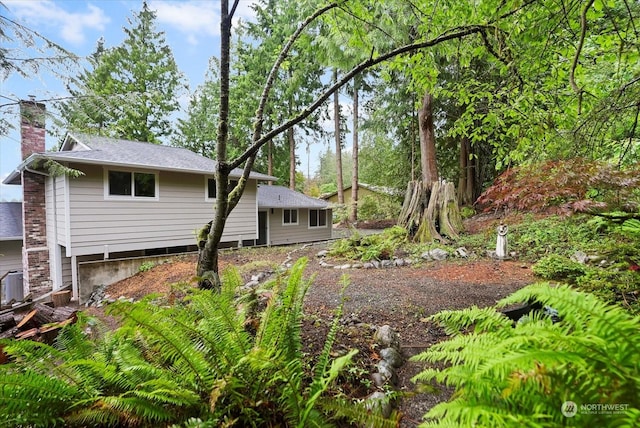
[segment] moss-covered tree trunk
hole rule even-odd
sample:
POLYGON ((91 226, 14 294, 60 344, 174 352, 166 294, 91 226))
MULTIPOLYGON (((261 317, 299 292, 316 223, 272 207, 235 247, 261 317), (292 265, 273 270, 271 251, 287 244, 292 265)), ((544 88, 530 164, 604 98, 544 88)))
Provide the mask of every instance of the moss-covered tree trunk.
POLYGON ((452 183, 438 181, 433 182, 430 186, 421 181, 411 181, 408 185, 404 203, 399 217, 398 224, 408 229, 415 241, 419 242, 446 241, 446 237, 455 239, 463 228, 462 221, 457 202, 455 187, 452 183))

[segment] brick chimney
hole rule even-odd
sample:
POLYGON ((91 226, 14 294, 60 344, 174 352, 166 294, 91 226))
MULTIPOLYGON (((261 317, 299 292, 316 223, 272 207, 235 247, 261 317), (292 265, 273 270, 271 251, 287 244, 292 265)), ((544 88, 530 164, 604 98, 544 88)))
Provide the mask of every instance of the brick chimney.
MULTIPOLYGON (((49 255, 49 250, 47 244, 45 198, 45 176, 24 169, 22 173, 23 203, 23 271, 25 295, 31 293, 36 296, 50 290, 51 286, 49 255)), ((23 161, 32 154, 45 151, 45 105, 34 101, 21 101, 20 106, 21 130, 21 149, 23 161)))

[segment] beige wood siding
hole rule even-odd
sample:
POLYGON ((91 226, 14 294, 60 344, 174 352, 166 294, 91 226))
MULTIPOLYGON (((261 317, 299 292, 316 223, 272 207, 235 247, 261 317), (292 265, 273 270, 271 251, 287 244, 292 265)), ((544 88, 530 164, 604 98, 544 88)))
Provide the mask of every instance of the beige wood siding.
POLYGON ((331 210, 327 210, 327 226, 319 228, 309 228, 309 209, 298 209, 298 225, 283 225, 283 209, 274 209, 272 214, 269 209, 269 220, 268 224, 270 245, 277 245, 326 240, 330 239, 332 231, 331 224, 331 210))
POLYGON ((66 202, 66 182, 68 178, 65 176, 55 178, 55 214, 57 241, 56 243, 60 245, 67 245, 66 222, 66 214, 65 210, 66 202))
MULTIPOLYGON (((13 240, 11 241, 0 241, 0 277, 10 271, 17 271, 21 272, 23 270, 22 259, 22 240, 13 240)), ((0 288, 5 284, 6 278, 1 281, 0 288)))
MULTIPOLYGON (((69 178, 69 206, 71 230, 71 255, 102 254, 107 249, 108 253, 196 244, 195 231, 214 218, 213 202, 205 199, 205 181, 202 175, 160 171, 158 177, 159 197, 147 200, 134 198, 128 200, 104 198, 104 170, 100 167, 72 165, 72 167, 83 171, 86 175, 76 178, 69 178)), ((233 211, 225 227, 222 241, 236 241, 240 239, 255 239, 257 234, 257 213, 256 202, 257 186, 255 180, 250 180, 239 204, 233 211)), ((140 169, 135 171, 152 173, 157 171, 140 169)))
POLYGON ((10 241, 0 241, 0 276, 4 275, 7 272, 12 270, 19 271, 23 271, 22 258, 22 240, 12 240, 10 241))

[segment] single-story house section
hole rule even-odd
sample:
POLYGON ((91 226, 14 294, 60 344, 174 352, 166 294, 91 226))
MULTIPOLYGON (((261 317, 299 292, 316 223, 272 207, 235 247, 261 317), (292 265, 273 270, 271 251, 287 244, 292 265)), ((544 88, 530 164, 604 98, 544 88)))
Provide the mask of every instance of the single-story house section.
POLYGON ((0 301, 6 301, 13 297, 7 287, 7 284, 11 278, 8 276, 10 272, 20 272, 23 270, 22 261, 22 243, 23 239, 22 216, 22 202, 0 202, 0 277, 1 279, 0 284, 2 295, 0 301))
MULTIPOLYGON (((214 177, 215 161, 181 148, 68 132, 58 152, 45 152, 44 105, 25 100, 21 105, 22 163, 4 180, 4 184, 23 185, 22 260, 25 293, 37 295, 71 285, 73 298, 85 301, 96 287, 112 283, 123 277, 124 262, 137 258, 139 267, 141 258, 197 250, 196 231, 213 219, 216 195, 214 177), (61 166, 69 169, 64 173, 56 173, 61 166), (81 175, 69 174, 69 170, 79 171, 81 175)), ((258 182, 275 181, 274 177, 252 171, 240 201, 227 220, 222 239, 230 247, 246 241, 269 244, 314 240, 328 219, 323 200, 304 208, 291 193, 280 193, 281 200, 270 202, 266 199, 258 203, 258 182), (264 229, 268 236, 259 235, 259 218, 266 216, 264 229), (280 203, 285 200, 294 202, 285 206, 280 203), (276 222, 276 215, 284 216, 276 222), (300 233, 303 225, 307 233, 300 233)), ((230 186, 241 176, 242 170, 236 169, 231 174, 230 186)), ((124 269, 131 275, 133 267, 124 269)))
POLYGON ((332 212, 326 201, 310 197, 282 186, 272 185, 258 185, 258 214, 259 234, 258 245, 277 245, 327 240, 332 238, 332 212))

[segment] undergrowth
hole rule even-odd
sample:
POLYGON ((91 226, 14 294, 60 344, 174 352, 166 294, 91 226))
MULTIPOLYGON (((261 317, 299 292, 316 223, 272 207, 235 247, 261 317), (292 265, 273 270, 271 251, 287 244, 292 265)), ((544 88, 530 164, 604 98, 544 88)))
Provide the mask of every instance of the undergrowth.
MULTIPOLYGON (((179 293, 172 293, 174 302, 164 301, 155 294, 135 303, 118 302, 109 307, 109 314, 122 318, 122 326, 113 332, 104 331, 95 320, 81 316, 76 324, 64 328, 53 346, 31 341, 1 340, 0 345, 11 361, 0 366, 0 426, 131 427, 169 426, 202 427, 253 427, 272 426, 289 427, 330 426, 340 422, 376 427, 395 426, 396 422, 367 411, 363 403, 357 403, 335 393, 331 386, 350 363, 356 351, 352 350, 336 358, 330 356, 339 326, 342 304, 337 308, 323 348, 311 367, 302 352, 301 338, 303 299, 312 281, 301 278, 307 261, 301 258, 288 272, 267 283, 264 289, 238 295, 242 280, 236 269, 226 269, 221 291, 193 290, 178 298, 179 293)), ((348 284, 345 278, 342 291, 348 284)))
POLYGON ((640 425, 640 367, 637 362, 640 351, 640 319, 617 307, 606 304, 592 294, 578 292, 566 286, 553 287, 546 284, 536 284, 520 290, 499 302, 498 307, 526 301, 539 303, 557 310, 561 321, 556 323, 541 314, 531 316, 527 321, 515 323, 494 309, 473 307, 459 311, 444 311, 429 318, 441 324, 452 338, 435 345, 412 359, 437 364, 435 368, 427 369, 415 377, 414 381, 429 384, 433 382, 443 383, 456 389, 453 399, 435 406, 425 415, 428 421, 423 426, 445 427, 460 426, 510 427, 605 426, 635 427, 640 425))
POLYGON ((329 250, 329 255, 336 257, 340 257, 355 260, 369 261, 374 260, 386 260, 391 259, 396 251, 408 242, 408 231, 400 226, 393 226, 378 234, 366 235, 362 235, 355 230, 349 237, 338 240, 332 244, 329 250))

